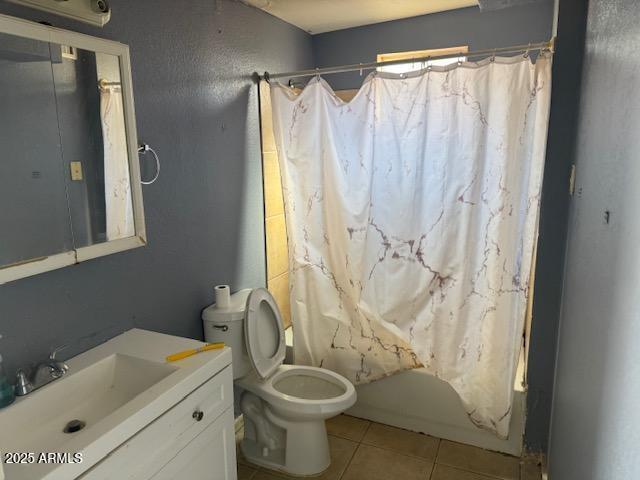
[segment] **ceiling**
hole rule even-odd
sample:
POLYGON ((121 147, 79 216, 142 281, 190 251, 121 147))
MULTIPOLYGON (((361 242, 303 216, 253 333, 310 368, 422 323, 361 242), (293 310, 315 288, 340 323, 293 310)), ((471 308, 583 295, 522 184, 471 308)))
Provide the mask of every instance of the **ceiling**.
POLYGON ((241 0, 245 3, 263 10, 312 34, 320 33, 421 15, 460 8, 478 5, 478 0, 241 0))

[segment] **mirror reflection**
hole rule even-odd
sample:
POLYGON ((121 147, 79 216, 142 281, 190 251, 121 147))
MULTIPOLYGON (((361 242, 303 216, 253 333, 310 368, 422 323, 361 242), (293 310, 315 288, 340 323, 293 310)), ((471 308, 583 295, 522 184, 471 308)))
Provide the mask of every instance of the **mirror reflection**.
POLYGON ((64 46, 57 46, 60 50, 59 60, 53 59, 52 68, 57 101, 64 160, 68 167, 67 185, 74 240, 76 248, 133 236, 135 232, 126 135, 120 69, 118 57, 64 46))
POLYGON ((63 166, 63 152, 59 134, 56 96, 51 65, 51 49, 48 43, 0 33, 0 152, 0 267, 11 265, 72 250, 73 240, 65 188, 65 174, 63 166))
POLYGON ((117 56, 4 34, 0 34, 0 176, 0 268, 15 264, 101 243, 135 236, 133 208, 120 64, 117 56))

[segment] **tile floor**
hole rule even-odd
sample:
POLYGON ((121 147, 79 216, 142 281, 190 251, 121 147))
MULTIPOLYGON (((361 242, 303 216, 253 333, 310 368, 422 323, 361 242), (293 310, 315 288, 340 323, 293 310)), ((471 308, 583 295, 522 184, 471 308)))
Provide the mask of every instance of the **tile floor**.
MULTIPOLYGON (((321 475, 312 478, 322 480, 537 480, 541 479, 540 467, 533 462, 477 448, 344 415, 340 415, 327 422, 332 462, 330 468, 321 475)), ((239 456, 238 471, 238 480, 279 480, 291 478, 283 474, 251 466, 239 456)))

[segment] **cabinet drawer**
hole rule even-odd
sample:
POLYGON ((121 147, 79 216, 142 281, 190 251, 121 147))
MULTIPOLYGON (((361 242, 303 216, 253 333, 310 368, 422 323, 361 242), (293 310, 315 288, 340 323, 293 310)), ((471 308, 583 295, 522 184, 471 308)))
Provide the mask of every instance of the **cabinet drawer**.
POLYGON ((83 480, 105 480, 109 479, 128 480, 146 480, 156 473, 190 442, 201 433, 233 404, 233 380, 230 365, 210 380, 187 396, 180 402, 111 453, 103 460, 79 478, 83 480))
POLYGON ((198 436, 193 440, 154 476, 151 480, 174 480, 178 479, 199 480, 237 480, 237 473, 233 408, 230 407, 198 436))

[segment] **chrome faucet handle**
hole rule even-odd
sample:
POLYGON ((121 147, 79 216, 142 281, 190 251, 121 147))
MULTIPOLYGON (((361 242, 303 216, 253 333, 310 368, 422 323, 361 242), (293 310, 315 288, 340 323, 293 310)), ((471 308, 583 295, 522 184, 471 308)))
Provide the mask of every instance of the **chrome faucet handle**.
POLYGON ((57 354, 68 346, 67 345, 53 349, 47 360, 36 364, 28 373, 23 369, 18 369, 16 376, 16 384, 14 388, 15 394, 19 396, 24 396, 45 385, 65 375, 69 369, 67 364, 56 359, 57 354))
POLYGON ((68 365, 64 362, 57 359, 56 357, 59 352, 65 350, 69 345, 63 345, 52 350, 49 356, 49 366, 51 370, 51 376, 54 378, 59 378, 65 374, 66 374, 69 369, 68 365))
POLYGON ((30 380, 25 372, 21 369, 19 369, 16 374, 16 378, 15 393, 18 396, 22 396, 28 394, 34 390, 34 386, 30 380))
POLYGON ((54 378, 58 378, 62 376, 67 373, 69 369, 68 365, 64 362, 56 359, 57 354, 61 351, 65 350, 69 345, 64 345, 57 348, 52 351, 49 357, 52 365, 52 375, 54 378))
POLYGON ((63 345, 55 348, 50 352, 49 359, 53 361, 57 361, 56 357, 58 353, 68 348, 68 345, 63 345))

